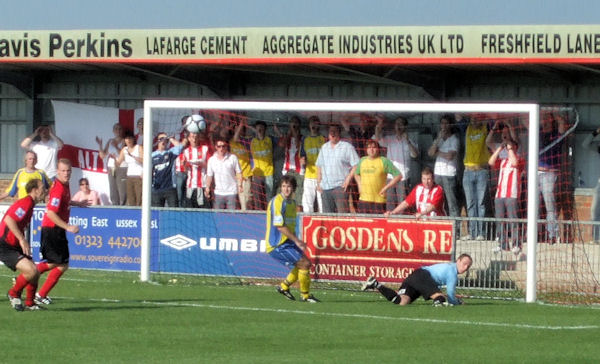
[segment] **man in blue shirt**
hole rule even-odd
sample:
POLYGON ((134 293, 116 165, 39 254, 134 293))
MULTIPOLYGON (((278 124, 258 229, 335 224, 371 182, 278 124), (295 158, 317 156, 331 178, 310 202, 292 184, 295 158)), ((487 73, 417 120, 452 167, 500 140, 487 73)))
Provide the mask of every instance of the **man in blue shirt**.
POLYGON ((458 279, 458 274, 466 273, 473 263, 472 258, 467 254, 461 254, 454 263, 441 263, 428 266, 417 269, 406 278, 397 292, 392 289, 387 287, 380 283, 373 277, 369 277, 362 287, 363 290, 372 289, 376 289, 390 302, 404 306, 410 304, 420 296, 427 300, 432 299, 434 306, 446 305, 457 305, 462 304, 462 300, 458 299, 455 295, 455 290, 458 279), (446 285, 447 297, 439 290, 441 285, 446 285))
POLYGON ((350 211, 348 200, 349 196, 347 190, 350 183, 353 178, 356 168, 360 160, 355 148, 349 143, 340 139, 340 125, 331 125, 329 129, 329 141, 322 145, 316 162, 317 172, 317 190, 322 194, 323 212, 328 213, 349 213, 350 211))
POLYGON ((166 201, 168 207, 178 207, 178 202, 177 191, 174 176, 174 164, 183 147, 174 137, 168 137, 166 133, 162 132, 157 135, 157 150, 152 152, 152 188, 151 205, 154 207, 164 207, 166 201), (174 145, 171 149, 166 149, 169 142, 174 145))

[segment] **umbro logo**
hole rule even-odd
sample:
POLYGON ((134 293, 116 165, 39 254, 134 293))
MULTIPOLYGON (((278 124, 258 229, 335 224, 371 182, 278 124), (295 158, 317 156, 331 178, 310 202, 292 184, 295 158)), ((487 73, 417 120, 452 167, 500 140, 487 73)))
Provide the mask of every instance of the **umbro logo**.
POLYGON ((171 236, 160 240, 160 243, 173 248, 177 250, 181 250, 197 245, 197 242, 181 234, 176 234, 178 235, 171 236))

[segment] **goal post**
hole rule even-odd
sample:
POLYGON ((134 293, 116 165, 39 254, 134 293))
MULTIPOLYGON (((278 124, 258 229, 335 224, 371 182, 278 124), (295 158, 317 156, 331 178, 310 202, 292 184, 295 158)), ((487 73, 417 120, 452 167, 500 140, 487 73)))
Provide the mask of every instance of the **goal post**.
MULTIPOLYGON (((141 268, 140 277, 141 281, 150 281, 151 253, 151 195, 152 175, 151 156, 153 140, 155 123, 153 111, 172 108, 203 111, 218 110, 226 110, 234 112, 260 112, 331 113, 342 112, 365 113, 510 113, 525 114, 528 120, 529 130, 539 130, 540 122, 540 108, 538 104, 524 103, 376 103, 346 102, 288 102, 254 101, 187 101, 165 100, 145 100, 144 105, 144 155, 143 190, 141 220, 141 268)), ((527 249, 526 302, 536 302, 536 249, 538 237, 538 228, 537 224, 539 207, 538 196, 539 192, 538 181, 538 168, 539 134, 531 132, 528 136, 528 148, 527 219, 527 249)))

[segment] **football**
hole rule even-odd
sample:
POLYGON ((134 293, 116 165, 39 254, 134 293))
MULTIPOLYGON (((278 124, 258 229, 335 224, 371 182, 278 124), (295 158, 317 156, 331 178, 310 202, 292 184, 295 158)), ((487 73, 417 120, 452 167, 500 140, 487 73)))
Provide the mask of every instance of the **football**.
POLYGON ((185 128, 188 132, 193 133, 198 133, 204 131, 206 128, 206 123, 204 119, 201 115, 200 115, 195 114, 188 117, 185 123, 185 128))

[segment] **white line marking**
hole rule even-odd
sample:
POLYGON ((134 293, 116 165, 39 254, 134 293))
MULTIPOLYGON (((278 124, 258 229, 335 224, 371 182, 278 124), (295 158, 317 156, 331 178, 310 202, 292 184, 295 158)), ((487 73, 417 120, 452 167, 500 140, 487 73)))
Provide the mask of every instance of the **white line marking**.
MULTIPOLYGON (((224 306, 188 303, 158 302, 141 301, 142 304, 173 306, 182 306, 218 309, 248 311, 284 313, 329 316, 336 317, 360 318, 420 322, 432 323, 455 324, 496 327, 506 327, 545 330, 577 330, 600 329, 599 325, 561 326, 535 325, 486 322, 460 320, 458 321, 435 319, 413 318, 390 316, 380 316, 360 314, 352 314, 310 311, 249 307, 224 306)), ((87 299, 90 301, 117 303, 125 302, 120 300, 103 298, 101 299, 87 299)), ((89 282, 105 282, 94 280, 66 278, 66 280, 89 282)), ((579 306, 544 304, 542 305, 575 308, 579 308, 579 306)), ((81 299, 72 297, 55 297, 63 299, 81 299)), ((586 308, 598 309, 598 306, 586 306, 586 308)), ((13 275, 6 275, 0 274, 0 276, 11 277, 13 275)))
MULTIPOLYGON (((596 325, 564 326, 535 325, 527 324, 496 323, 492 322, 469 321, 463 320, 458 321, 438 319, 412 318, 391 316, 381 316, 362 314, 353 314, 296 310, 249 307, 227 306, 204 304, 176 302, 159 302, 141 301, 142 304, 161 306, 194 307, 222 310, 250 311, 259 312, 266 312, 307 315, 353 318, 360 318, 384 320, 406 321, 432 323, 445 324, 454 324, 480 326, 515 328, 543 330, 576 330, 599 329, 600 326, 596 325)), ((91 299, 89 300, 107 302, 120 303, 120 300, 115 300, 103 299, 97 300, 91 299)))

